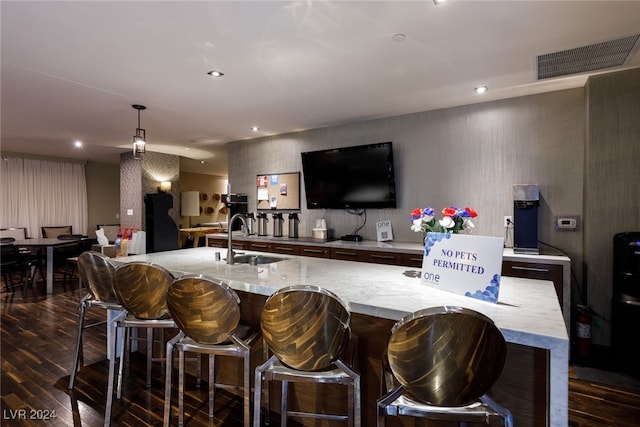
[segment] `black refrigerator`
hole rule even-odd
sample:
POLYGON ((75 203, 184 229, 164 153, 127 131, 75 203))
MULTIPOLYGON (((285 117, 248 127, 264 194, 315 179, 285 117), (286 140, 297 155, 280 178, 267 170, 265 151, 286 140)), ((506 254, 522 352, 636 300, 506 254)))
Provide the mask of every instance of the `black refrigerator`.
POLYGON ((616 234, 613 239, 613 283, 612 306, 612 350, 619 369, 623 373, 640 380, 640 232, 625 232, 616 234))
POLYGON ((173 208, 173 198, 170 194, 164 193, 151 193, 146 195, 144 199, 145 205, 146 251, 149 253, 179 249, 179 233, 178 228, 175 222, 169 215, 169 210, 173 208))

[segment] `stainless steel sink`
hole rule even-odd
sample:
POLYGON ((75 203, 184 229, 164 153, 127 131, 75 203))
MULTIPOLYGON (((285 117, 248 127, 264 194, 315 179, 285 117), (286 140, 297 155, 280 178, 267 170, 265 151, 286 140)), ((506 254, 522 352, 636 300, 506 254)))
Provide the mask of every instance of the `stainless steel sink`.
POLYGON ((245 254, 241 255, 234 255, 234 264, 244 264, 257 265, 268 264, 288 259, 289 258, 267 256, 261 255, 252 255, 245 254))

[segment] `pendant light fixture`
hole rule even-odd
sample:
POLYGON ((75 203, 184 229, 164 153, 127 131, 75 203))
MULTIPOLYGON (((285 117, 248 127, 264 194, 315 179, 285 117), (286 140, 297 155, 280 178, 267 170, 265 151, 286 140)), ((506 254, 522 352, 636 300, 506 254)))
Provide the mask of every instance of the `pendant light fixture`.
POLYGON ((135 104, 131 106, 138 111, 138 125, 136 129, 135 135, 133 137, 133 151, 134 159, 140 160, 145 152, 146 138, 146 130, 140 127, 140 111, 146 109, 146 107, 142 105, 135 104))

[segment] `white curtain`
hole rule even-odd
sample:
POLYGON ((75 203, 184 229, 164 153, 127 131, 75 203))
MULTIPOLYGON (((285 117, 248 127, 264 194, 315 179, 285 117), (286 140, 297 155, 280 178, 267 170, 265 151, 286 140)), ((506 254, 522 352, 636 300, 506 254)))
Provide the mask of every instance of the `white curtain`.
POLYGON ((84 164, 22 158, 4 157, 1 162, 2 190, 2 200, 0 224, 1 228, 18 227, 27 227, 28 237, 41 237, 41 226, 72 226, 73 234, 87 234, 88 220, 87 194, 84 164))

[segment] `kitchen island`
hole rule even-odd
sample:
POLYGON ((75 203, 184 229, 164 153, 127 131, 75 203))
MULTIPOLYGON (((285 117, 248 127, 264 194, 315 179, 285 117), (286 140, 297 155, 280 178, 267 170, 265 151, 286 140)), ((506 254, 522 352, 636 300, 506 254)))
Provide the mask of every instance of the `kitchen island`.
MULTIPOLYGON (((353 315, 352 328, 358 339, 358 358, 357 369, 363 377, 363 425, 375 425, 375 401, 379 394, 380 362, 392 325, 406 314, 429 307, 447 305, 461 306, 476 310, 490 317, 501 330, 508 344, 508 355, 503 374, 490 393, 494 399, 512 411, 516 425, 538 425, 567 426, 569 340, 561 311, 552 282, 509 277, 502 277, 499 303, 493 304, 421 285, 418 268, 298 256, 267 254, 278 261, 267 264, 225 264, 226 249, 201 247, 196 248, 117 258, 116 263, 135 261, 153 262, 170 270, 176 276, 189 273, 202 274, 226 281, 241 297, 245 320, 257 325, 262 301, 278 289, 291 285, 311 285, 323 287, 335 293, 346 302, 353 315), (216 253, 220 253, 221 261, 215 261, 216 253)), ((260 255, 258 252, 245 251, 245 254, 260 255)))

